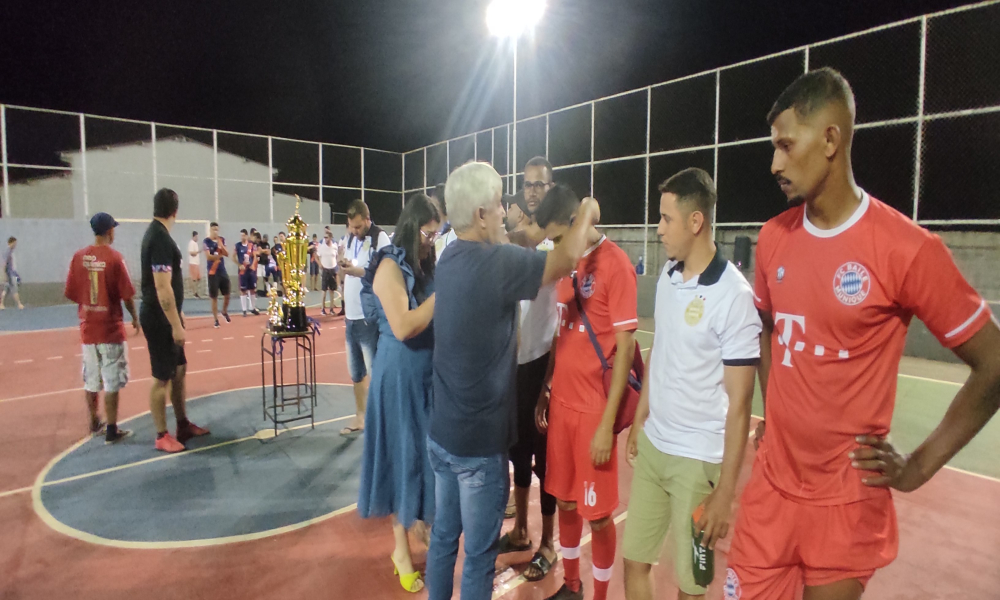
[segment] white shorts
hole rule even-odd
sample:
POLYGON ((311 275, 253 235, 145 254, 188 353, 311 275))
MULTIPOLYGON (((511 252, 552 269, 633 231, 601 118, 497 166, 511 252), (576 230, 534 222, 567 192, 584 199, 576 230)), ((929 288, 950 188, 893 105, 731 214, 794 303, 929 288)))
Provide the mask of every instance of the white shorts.
POLYGON ((258 265, 257 270, 257 274, 258 278, 263 279, 266 277, 266 269, 264 265, 258 265))
POLYGON ((128 355, 127 344, 123 342, 119 344, 95 344, 82 346, 83 362, 82 372, 85 392, 96 393, 102 390, 108 393, 117 392, 125 386, 129 379, 128 355))

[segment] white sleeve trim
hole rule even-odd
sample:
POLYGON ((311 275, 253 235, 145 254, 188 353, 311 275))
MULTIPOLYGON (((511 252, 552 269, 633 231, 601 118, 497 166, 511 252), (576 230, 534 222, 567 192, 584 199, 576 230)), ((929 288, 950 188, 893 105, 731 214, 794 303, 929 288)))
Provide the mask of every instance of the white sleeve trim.
POLYGON ((987 309, 987 304, 985 300, 982 300, 978 309, 963 323, 945 335, 945 340, 956 336, 969 327, 979 316, 983 311, 987 309))
POLYGON ((618 327, 624 325, 635 323, 636 325, 638 322, 637 318, 624 321, 618 322, 613 323, 613 327, 618 327))

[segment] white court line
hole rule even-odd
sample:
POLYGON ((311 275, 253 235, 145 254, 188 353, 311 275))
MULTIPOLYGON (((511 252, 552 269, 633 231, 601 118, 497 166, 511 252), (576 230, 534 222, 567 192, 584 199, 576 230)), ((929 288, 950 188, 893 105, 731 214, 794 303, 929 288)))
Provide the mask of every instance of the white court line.
POLYGON ((32 363, 34 359, 25 359, 23 360, 18 360, 14 361, 14 364, 23 364, 32 363))
POLYGON ((204 339, 200 341, 203 343, 208 343, 213 341, 215 340, 209 339, 204 339))
POLYGON ((207 353, 212 351, 210 349, 206 349, 204 350, 198 350, 197 353, 207 353))
POLYGON ((250 335, 246 335, 245 334, 244 339, 252 339, 256 337, 257 336, 250 335))
MULTIPOLYGON (((82 387, 74 388, 40 393, 36 394, 7 398, 0 399, 0 403, 10 402, 66 393, 82 391, 82 387)), ((215 372, 234 369, 250 367, 260 367, 260 362, 248 363, 187 372, 187 376, 198 374, 215 372)), ((346 351, 333 352, 316 354, 314 358, 345 354, 346 351)), ((130 383, 135 383, 152 380, 152 376, 143 378, 130 380, 130 383)), ((294 358, 287 358, 282 361, 288 361, 295 360, 294 358)))
POLYGON ((135 346, 137 347, 133 347, 132 350, 136 350, 136 351, 140 350, 144 350, 146 348, 143 346, 135 346))
POLYGON ((60 356, 51 356, 53 357, 48 357, 47 360, 60 360, 64 357, 60 356))
POLYGON ((77 353, 79 354, 75 354, 75 357, 82 357, 82 353, 77 353))
POLYGON ((233 337, 225 337, 224 336, 223 341, 233 340, 235 338, 233 337))

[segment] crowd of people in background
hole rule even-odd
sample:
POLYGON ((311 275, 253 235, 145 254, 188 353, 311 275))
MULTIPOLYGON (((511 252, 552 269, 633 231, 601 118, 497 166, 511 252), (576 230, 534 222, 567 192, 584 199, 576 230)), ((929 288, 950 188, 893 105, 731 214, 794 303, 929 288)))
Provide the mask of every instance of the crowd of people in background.
MULTIPOLYGON (((634 470, 624 536, 625 596, 631 600, 652 599, 651 569, 669 542, 680 599, 703 597, 712 581, 705 557, 734 528, 723 592, 726 598, 821 598, 857 600, 875 571, 895 559, 899 541, 890 487, 905 492, 919 488, 974 436, 997 411, 1000 394, 1000 330, 987 305, 960 274, 942 241, 855 185, 850 157, 856 105, 849 84, 838 72, 824 67, 800 77, 779 97, 768 117, 774 148, 771 170, 791 207, 765 225, 757 242, 753 287, 716 246, 712 230, 717 194, 709 173, 691 167, 660 183, 658 235, 669 258, 656 285, 652 352, 645 362, 634 337, 638 327, 636 273, 626 253, 600 232, 600 204, 553 180, 553 166, 542 156, 527 161, 520 195, 504 198, 502 177, 487 163, 470 162, 452 171, 445 185, 407 199, 392 237, 372 222, 367 204, 357 199, 347 210, 347 237, 336 243, 329 229, 310 243, 309 278, 323 288, 322 316, 342 288, 347 367, 353 384, 355 415, 341 435, 365 434, 358 505, 361 517, 392 517, 394 572, 409 593, 427 588, 431 600, 452 599, 460 538, 464 538, 461 599, 486 600, 492 596, 497 555, 534 550, 522 576, 542 582, 561 560, 563 584, 549 600, 583 600, 585 589, 581 565, 584 521, 591 532, 592 598, 606 599, 617 555, 616 512, 619 505, 619 435, 628 430, 624 459, 634 470), (972 370, 938 428, 911 455, 903 455, 887 440, 906 326, 915 315, 972 370), (731 514, 749 432, 754 384, 758 378, 767 405, 753 437, 758 450, 737 518, 731 514), (534 475, 541 486, 541 537, 537 546, 529 537, 529 495, 534 475), (409 535, 428 545, 426 574, 415 568, 409 535), (507 514, 514 517, 513 528, 500 535, 507 514)), ((182 452, 188 439, 210 433, 186 418, 182 254, 170 236, 180 206, 177 194, 164 188, 154 197, 154 219, 141 243, 141 309, 120 254, 111 249, 116 221, 102 212, 90 221, 96 242, 73 256, 65 295, 79 306, 85 388, 91 431, 113 445, 130 434, 116 427, 117 395, 129 380, 122 304, 145 336, 154 380, 150 401, 159 451, 182 452), (168 395, 176 417, 176 435, 168 433, 165 405, 168 395), (98 412, 98 393, 105 392, 105 417, 98 412)), ((203 252, 213 315, 229 322, 227 257, 238 271, 242 313, 254 313, 257 284, 282 285, 276 257, 286 239, 244 230, 230 252, 215 222, 200 247, 194 231, 188 249, 190 280, 198 283, 203 252)), ((18 296, 13 237, 5 254, 5 292, 18 296)))

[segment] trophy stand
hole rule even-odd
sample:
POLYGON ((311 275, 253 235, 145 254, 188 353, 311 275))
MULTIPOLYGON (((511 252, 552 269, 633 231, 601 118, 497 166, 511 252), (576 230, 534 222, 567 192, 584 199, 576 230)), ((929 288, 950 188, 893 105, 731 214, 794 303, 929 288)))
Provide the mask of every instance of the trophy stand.
POLYGON ((300 420, 309 419, 313 429, 315 425, 315 409, 317 402, 315 344, 315 335, 314 331, 294 332, 275 332, 268 330, 261 336, 262 408, 265 420, 272 420, 275 436, 278 432, 278 426, 300 420), (272 377, 270 386, 267 385, 266 370, 267 357, 270 357, 272 377), (292 377, 292 368, 285 368, 288 361, 294 361, 294 381, 292 377), (294 359, 289 351, 294 347, 294 359))
POLYGON ((262 406, 265 420, 271 419, 277 436, 278 425, 308 418, 314 428, 315 424, 314 414, 317 401, 315 349, 315 332, 309 325, 305 307, 305 289, 304 284, 308 255, 307 225, 301 218, 298 210, 301 199, 297 196, 296 213, 287 221, 288 235, 282 251, 276 256, 281 270, 283 292, 279 295, 276 286, 269 289, 268 325, 261 340, 262 406), (286 383, 285 363, 288 359, 286 342, 290 342, 294 349, 295 379, 291 383, 291 373, 286 383), (268 356, 271 360, 271 398, 268 404, 267 384, 265 364, 268 356))

